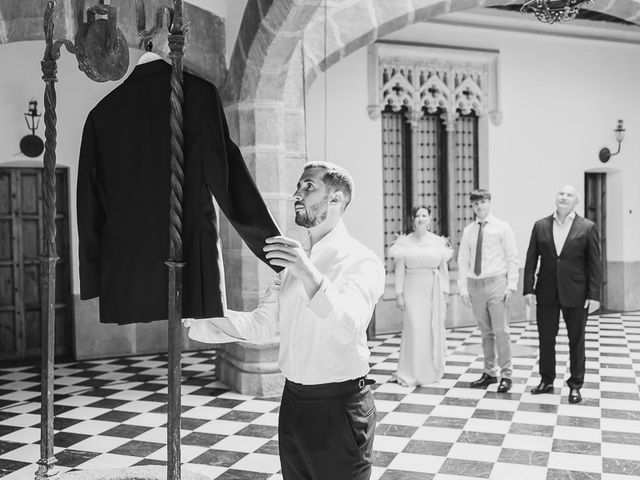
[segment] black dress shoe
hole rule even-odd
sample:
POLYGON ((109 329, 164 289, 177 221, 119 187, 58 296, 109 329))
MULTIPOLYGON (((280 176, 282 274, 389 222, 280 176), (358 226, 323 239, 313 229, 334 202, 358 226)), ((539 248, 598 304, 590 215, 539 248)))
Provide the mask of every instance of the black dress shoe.
POLYGON ((512 380, 508 378, 502 378, 498 387, 497 391, 500 393, 506 393, 510 391, 512 384, 512 380))
POLYGON ((541 381, 537 386, 532 388, 531 390, 531 394, 537 395, 538 394, 553 393, 554 390, 553 383, 547 383, 543 381, 541 381))
POLYGON ((485 387, 491 384, 497 383, 498 382, 497 377, 491 376, 485 373, 483 373, 481 377, 477 380, 470 383, 470 387, 473 388, 478 388, 485 387))
POLYGON ((580 390, 576 388, 570 388, 570 392, 568 398, 569 403, 576 404, 576 403, 580 403, 582 399, 580 392, 580 390))

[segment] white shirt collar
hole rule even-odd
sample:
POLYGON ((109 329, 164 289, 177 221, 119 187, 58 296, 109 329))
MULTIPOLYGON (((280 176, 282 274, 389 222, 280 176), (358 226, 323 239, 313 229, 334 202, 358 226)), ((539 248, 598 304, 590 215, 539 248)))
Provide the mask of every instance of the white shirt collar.
POLYGON ((315 243, 311 249, 312 253, 318 253, 330 247, 340 241, 344 236, 349 234, 341 219, 333 230, 332 230, 316 243, 315 243))
POLYGON ((479 224, 482 222, 488 223, 494 220, 495 218, 492 214, 488 214, 484 219, 485 220, 481 220, 478 218, 474 221, 479 224))
POLYGON ((554 211, 553 216, 554 222, 555 222, 559 225, 564 225, 568 223, 571 224, 577 215, 574 209, 573 211, 568 214, 564 223, 560 223, 558 216, 557 211, 554 211))

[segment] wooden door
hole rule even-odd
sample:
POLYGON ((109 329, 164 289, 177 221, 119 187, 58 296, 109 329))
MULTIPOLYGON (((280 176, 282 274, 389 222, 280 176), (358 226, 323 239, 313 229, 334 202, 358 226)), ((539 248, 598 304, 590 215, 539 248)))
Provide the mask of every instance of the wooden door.
POLYGON ((602 308, 606 309, 607 305, 607 253, 606 212, 606 173, 593 173, 589 172, 585 174, 585 217, 593 221, 597 225, 600 241, 602 268, 603 273, 602 278, 601 297, 602 308))
MULTIPOLYGON (((0 167, 0 361, 21 361, 38 360, 41 350, 40 259, 42 251, 43 213, 41 198, 42 180, 42 168, 0 167)), ((69 203, 68 168, 58 168, 56 173, 57 183, 56 249, 60 259, 56 268, 56 355, 68 357, 73 355, 72 341, 73 311, 72 306, 69 231, 69 203)))

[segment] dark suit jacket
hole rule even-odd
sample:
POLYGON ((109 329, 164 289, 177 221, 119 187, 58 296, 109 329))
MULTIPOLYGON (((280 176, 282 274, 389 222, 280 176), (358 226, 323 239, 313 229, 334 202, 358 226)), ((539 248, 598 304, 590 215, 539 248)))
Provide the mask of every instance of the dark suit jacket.
POLYGON ((535 293, 538 305, 561 305, 565 307, 583 307, 586 299, 600 300, 600 290, 602 274, 598 233, 596 226, 592 221, 576 215, 570 229, 568 236, 561 252, 557 254, 553 237, 553 214, 536 222, 533 228, 526 258, 524 274, 524 295, 535 293), (538 259, 540 259, 540 266, 536 281, 534 281, 538 259))
MULTIPOLYGON (((81 299, 88 299, 100 296, 100 322, 126 324, 167 318, 168 270, 164 262, 168 259, 170 175, 170 65, 160 60, 137 66, 127 79, 98 103, 88 116, 83 132, 78 171, 77 200, 81 299)), ((183 317, 222 316, 221 281, 218 260, 216 215, 211 195, 253 253, 266 263, 263 249, 265 237, 280 234, 246 166, 238 147, 231 141, 220 97, 214 85, 196 76, 184 73, 184 140, 183 257, 186 265, 183 271, 183 317)))

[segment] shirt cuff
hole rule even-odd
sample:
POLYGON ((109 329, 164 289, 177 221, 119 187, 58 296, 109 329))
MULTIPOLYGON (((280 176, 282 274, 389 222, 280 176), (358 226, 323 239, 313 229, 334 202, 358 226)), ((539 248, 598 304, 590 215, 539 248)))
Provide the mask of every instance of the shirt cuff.
POLYGON ((313 297, 310 300, 308 306, 311 311, 317 316, 321 318, 327 318, 334 308, 334 306, 329 296, 328 289, 330 285, 326 277, 323 277, 320 287, 313 297))
POLYGON ((518 287, 517 282, 518 281, 514 282, 509 281, 507 287, 508 289, 513 291, 517 291, 518 287))

